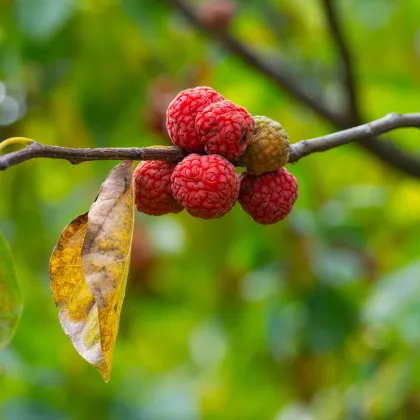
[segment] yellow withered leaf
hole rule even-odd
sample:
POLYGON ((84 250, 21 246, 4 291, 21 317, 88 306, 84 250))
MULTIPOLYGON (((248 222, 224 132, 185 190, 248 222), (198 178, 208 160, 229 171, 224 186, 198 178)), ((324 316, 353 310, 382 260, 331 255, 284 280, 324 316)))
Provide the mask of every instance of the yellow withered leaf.
POLYGON ((112 365, 112 356, 119 325, 120 314, 124 297, 128 272, 134 221, 134 203, 132 181, 132 161, 125 161, 114 168, 102 185, 97 199, 90 209, 88 215, 88 226, 82 250, 82 267, 85 279, 95 299, 98 309, 101 348, 105 359, 106 371, 102 372, 104 379, 108 381, 112 365))
POLYGON ((102 185, 97 198, 87 214, 77 217, 63 232, 52 255, 50 263, 51 287, 55 303, 60 307, 60 321, 64 330, 81 356, 98 369, 105 381, 109 381, 112 364, 112 356, 118 331, 120 315, 125 292, 129 263, 134 220, 134 205, 132 185, 132 161, 125 161, 114 168, 102 185))
POLYGON ((63 329, 80 355, 91 364, 95 366, 100 372, 105 369, 105 362, 100 345, 97 306, 94 298, 84 278, 81 263, 81 252, 84 238, 87 228, 88 214, 86 213, 73 220, 65 229, 59 239, 51 257, 50 266, 51 289, 55 304, 60 308, 59 319, 63 329), (92 337, 98 337, 95 341, 92 337))

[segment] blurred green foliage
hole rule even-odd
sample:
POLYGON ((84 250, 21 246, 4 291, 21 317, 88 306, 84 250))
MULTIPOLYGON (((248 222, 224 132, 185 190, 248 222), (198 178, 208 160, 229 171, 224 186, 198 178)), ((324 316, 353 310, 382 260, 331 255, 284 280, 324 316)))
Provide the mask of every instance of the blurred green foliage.
POLYGON ((0 233, 0 312, 0 350, 7 346, 10 342, 16 330, 21 314, 23 306, 23 302, 15 272, 13 259, 11 250, 2 234, 0 233))
MULTIPOLYGON (((420 246, 420 182, 391 170, 354 144, 306 158, 290 168, 299 181, 300 197, 290 218, 274 226, 258 226, 237 206, 226 216, 213 222, 194 219, 185 213, 157 218, 137 215, 131 270, 110 383, 105 385, 97 372, 80 358, 61 330, 49 288, 48 259, 60 233, 69 221, 88 209, 113 162, 84 163, 73 167, 67 161, 33 160, 0 173, 0 229, 11 244, 26 305, 12 345, 0 352, 0 419, 25 419, 257 420, 420 419, 420 246)), ((0 0, 0 139, 23 135, 44 143, 80 147, 169 144, 162 123, 167 103, 181 88, 208 84, 253 114, 266 115, 283 123, 292 141, 328 133, 333 129, 245 64, 193 30, 182 17, 160 0, 0 0)), ((420 94, 420 3, 416 0, 351 0, 337 3, 354 53, 361 107, 367 120, 392 112, 417 112, 420 94)), ((249 0, 241 2, 231 29, 245 43, 276 63, 280 56, 296 68, 296 77, 319 79, 332 105, 343 98, 334 46, 317 0, 249 0)), ((405 130, 392 133, 398 145, 414 152, 419 150, 419 131, 405 130)))

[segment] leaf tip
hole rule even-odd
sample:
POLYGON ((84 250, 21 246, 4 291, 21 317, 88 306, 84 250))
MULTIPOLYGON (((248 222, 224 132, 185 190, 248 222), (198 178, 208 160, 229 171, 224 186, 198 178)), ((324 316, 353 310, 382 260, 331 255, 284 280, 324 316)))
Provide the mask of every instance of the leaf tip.
POLYGON ((106 371, 100 371, 100 373, 105 383, 109 383, 110 381, 110 373, 107 369, 106 371))

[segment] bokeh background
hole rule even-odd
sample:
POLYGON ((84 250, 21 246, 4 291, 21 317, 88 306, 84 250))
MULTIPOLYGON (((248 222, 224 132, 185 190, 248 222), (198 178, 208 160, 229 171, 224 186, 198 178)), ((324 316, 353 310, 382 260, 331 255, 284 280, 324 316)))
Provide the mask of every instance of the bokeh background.
MULTIPOLYGON (((192 218, 186 213, 155 218, 137 214, 131 269, 116 347, 111 381, 108 385, 76 352, 61 330, 49 288, 48 259, 62 229, 77 215, 87 211, 113 162, 85 163, 73 166, 66 161, 39 159, 16 166, 0 174, 0 228, 11 244, 26 306, 13 343, 0 353, 0 419, 26 419, 257 420, 420 419, 420 181, 388 166, 355 144, 307 157, 289 168, 299 181, 300 195, 293 212, 285 221, 272 226, 257 225, 237 206, 220 220, 206 221, 192 218)), ((76 147, 168 145, 163 118, 167 104, 180 89, 208 84, 255 115, 266 115, 283 123, 293 142, 331 132, 336 129, 214 40, 194 29, 170 1, 149 0, 0 0, 0 139, 23 135, 44 143, 76 147)), ((360 110, 367 121, 392 112, 419 112, 420 82, 420 3, 416 0, 336 0, 336 6, 353 55, 360 110)), ((336 50, 319 0, 249 0, 238 3, 228 30, 276 67, 279 58, 295 69, 294 75, 304 83, 310 78, 319 81, 327 105, 335 107, 344 99, 336 50)), ((419 149, 419 130, 402 130, 392 133, 393 142, 414 155, 419 149)), ((195 2, 201 11, 210 4, 195 2)))

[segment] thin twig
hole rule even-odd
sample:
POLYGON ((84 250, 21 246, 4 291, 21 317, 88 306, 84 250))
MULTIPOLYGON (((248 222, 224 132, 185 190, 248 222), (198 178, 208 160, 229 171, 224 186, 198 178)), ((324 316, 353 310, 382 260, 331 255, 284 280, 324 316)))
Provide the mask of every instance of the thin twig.
POLYGON ((348 43, 347 43, 341 28, 337 14, 333 4, 334 0, 322 0, 326 18, 329 25, 331 34, 336 44, 338 52, 341 58, 343 74, 343 82, 346 89, 349 103, 349 113, 352 117, 352 119, 356 121, 360 120, 357 101, 357 89, 355 81, 353 66, 353 61, 348 43))
POLYGON ((177 162, 181 160, 186 156, 186 152, 177 147, 157 147, 135 148, 71 148, 56 146, 45 145, 37 142, 33 142, 24 149, 10 153, 0 157, 0 171, 5 170, 11 166, 15 165, 34 158, 47 158, 68 160, 71 164, 77 164, 88 161, 101 160, 160 160, 177 162))
MULTIPOLYGON (((34 158, 50 158, 67 160, 73 164, 97 160, 161 160, 175 162, 182 160, 187 154, 182 149, 175 147, 120 148, 73 148, 45 145, 34 141, 25 148, 21 150, 0 156, 0 170, 5 170, 10 167, 34 158)), ((351 142, 363 140, 368 142, 376 136, 399 128, 410 127, 420 128, 420 113, 402 114, 391 113, 380 119, 349 129, 324 136, 300 141, 291 145, 288 163, 294 163, 311 154, 324 151, 347 144, 351 142)), ((420 177, 420 158, 413 157, 417 164, 415 172, 413 169, 413 175, 420 177)))
MULTIPOLYGON (((356 141, 364 141, 369 142, 375 137, 398 128, 408 128, 406 127, 420 128, 420 113, 404 114, 391 113, 377 120, 348 129, 313 139, 303 140, 296 143, 291 146, 289 158, 289 163, 293 163, 310 154, 324 151, 356 141)), ((420 158, 413 157, 417 162, 417 176, 420 177, 420 158)))

